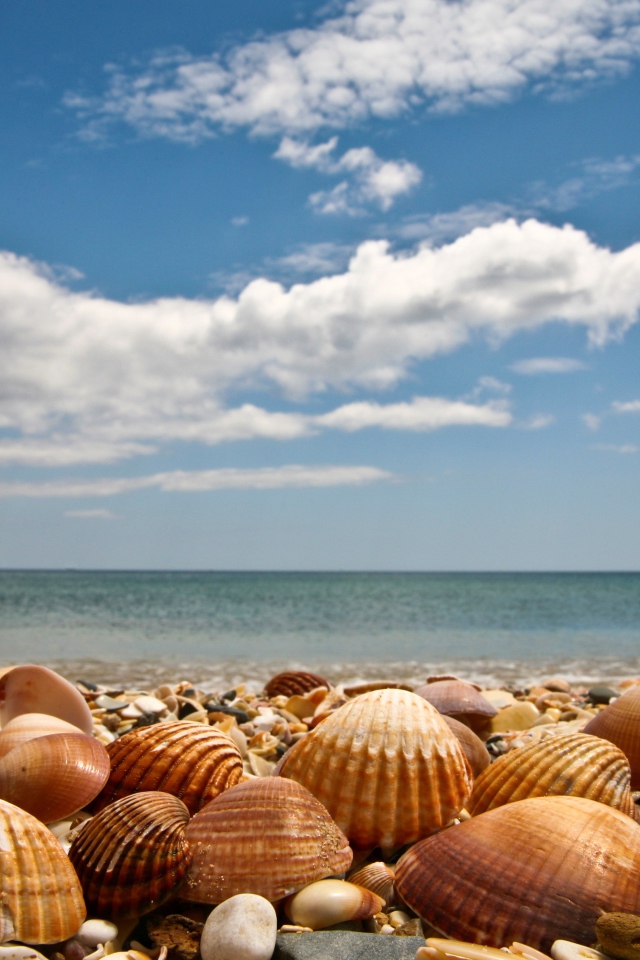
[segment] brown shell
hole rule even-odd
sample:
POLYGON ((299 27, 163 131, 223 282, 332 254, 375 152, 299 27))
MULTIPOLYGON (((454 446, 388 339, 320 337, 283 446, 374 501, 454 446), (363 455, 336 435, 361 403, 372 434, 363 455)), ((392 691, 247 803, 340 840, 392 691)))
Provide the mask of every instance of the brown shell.
POLYGON ((221 794, 191 820, 185 834, 195 856, 180 896, 197 902, 219 903, 238 893, 254 893, 274 902, 319 879, 346 871, 351 864, 352 852, 346 839, 320 803, 299 784, 276 777, 266 777, 245 782, 221 794))
POLYGON ((603 911, 639 912, 640 906, 640 828, 632 819, 612 808, 585 798, 558 796, 527 799, 497 808, 416 844, 398 861, 395 890, 419 916, 451 938, 499 947, 518 941, 547 952, 555 939, 565 939, 586 945, 593 942, 595 922, 603 911))
POLYGON ((271 698, 279 695, 290 696, 296 694, 301 695, 318 687, 331 687, 330 683, 321 676, 306 671, 285 671, 274 676, 266 683, 264 691, 267 697, 271 698))
POLYGON ((424 837, 441 828, 463 808, 471 792, 470 770, 459 743, 437 711, 422 698, 403 690, 387 689, 364 694, 345 704, 325 719, 284 756, 279 775, 298 781, 317 797, 353 844, 366 848, 380 847, 390 850, 424 837))
POLYGON ((92 715, 82 695, 76 688, 65 679, 53 671, 41 665, 26 664, 14 667, 0 677, 0 722, 3 726, 16 716, 26 713, 37 713, 50 714, 65 720, 77 727, 86 734, 93 734, 93 720, 92 715))
POLYGON ((25 810, 45 824, 67 817, 83 808, 95 798, 106 782, 110 771, 109 757, 105 748, 97 739, 79 733, 57 733, 33 739, 15 748, 0 760, 0 797, 25 810))
POLYGON ((628 759, 631 769, 631 790, 640 790, 640 687, 631 687, 628 691, 601 711, 584 727, 583 732, 609 741, 621 749, 628 759))
POLYGON ((453 717, 468 726, 480 736, 488 732, 488 726, 491 718, 497 715, 497 709, 486 700, 473 684, 460 680, 443 680, 429 683, 415 691, 416 693, 434 706, 441 714, 453 717))
POLYGON ((65 732, 83 733, 78 727, 52 715, 36 713, 26 713, 18 716, 7 722, 0 732, 0 759, 13 749, 33 739, 55 733, 65 732))
POLYGON ((224 790, 239 782, 243 774, 242 758, 238 748, 231 738, 208 725, 178 721, 137 728, 107 746, 111 767, 109 779, 94 805, 96 811, 131 793, 156 790, 180 797, 191 815, 224 790))
POLYGON ((382 861, 377 861, 366 865, 353 873, 348 878, 349 882, 367 889, 375 893, 383 900, 385 906, 388 906, 394 902, 395 896, 394 882, 395 878, 395 869, 382 861))
POLYGON ((552 795, 567 795, 583 797, 612 806, 631 817, 635 816, 635 806, 630 789, 630 770, 628 762, 622 751, 607 741, 581 733, 555 735, 517 748, 500 757, 476 779, 467 809, 474 816, 504 804, 532 797, 552 795))
POLYGON ((139 916, 156 907, 172 896, 182 881, 191 861, 191 854, 185 836, 185 828, 189 820, 188 810, 179 799, 166 793, 154 791, 131 795, 113 803, 85 823, 72 842, 69 857, 78 874, 89 910, 101 917, 139 916))
POLYGON ((17 940, 30 944, 56 943, 74 935, 85 919, 86 911, 79 881, 67 857, 51 832, 41 823, 29 814, 8 802, 0 800, 0 909, 0 941, 17 940))
POLYGON ((491 762, 491 757, 483 741, 466 725, 452 717, 443 715, 444 720, 451 731, 458 739, 475 779, 491 762))

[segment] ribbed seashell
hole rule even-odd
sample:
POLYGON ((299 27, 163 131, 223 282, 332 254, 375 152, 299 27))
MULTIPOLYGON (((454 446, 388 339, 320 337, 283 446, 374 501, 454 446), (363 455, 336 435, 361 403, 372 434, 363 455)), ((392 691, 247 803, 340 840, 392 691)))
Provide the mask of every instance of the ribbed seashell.
POLYGON ((318 687, 330 687, 329 681, 320 676, 306 671, 286 671, 276 675, 269 680, 265 686, 264 693, 270 698, 280 695, 289 697, 295 694, 302 695, 318 687))
POLYGON ((416 694, 423 698, 434 706, 441 714, 453 717, 468 726, 476 733, 481 736, 487 732, 491 718, 497 715, 497 710, 482 695, 474 685, 461 680, 442 680, 426 684, 416 690, 416 694))
POLYGON ((632 817, 635 817, 635 806, 630 789, 630 770, 628 762, 622 751, 607 741, 581 733, 555 735, 512 750, 500 757, 475 780, 471 797, 466 809, 474 816, 504 804, 532 797, 552 795, 567 795, 583 797, 609 805, 632 817))
POLYGON ((631 790, 640 789, 640 687, 632 687, 620 697, 597 714, 584 728, 584 732, 612 742, 621 749, 628 759, 631 769, 631 790))
POLYGON ((76 932, 85 918, 86 912, 79 881, 71 864, 56 839, 42 823, 26 812, 10 803, 0 800, 0 934, 0 942, 15 939, 30 944, 55 943, 66 939, 76 932))
POLYGON ((56 733, 82 733, 81 729, 66 721, 48 714, 32 713, 26 713, 18 716, 9 721, 0 732, 0 758, 5 756, 10 750, 36 738, 56 733))
POLYGON ((407 691, 387 689, 362 695, 347 703, 325 719, 284 756, 279 775, 299 781, 317 797, 353 844, 365 848, 381 847, 390 850, 428 835, 444 826, 465 804, 471 792, 470 770, 459 743, 437 711, 421 697, 407 691))
POLYGON ((67 817, 83 808, 95 798, 106 782, 110 771, 109 757, 103 745, 95 738, 79 733, 56 733, 31 740, 12 750, 0 760, 0 797, 28 812, 45 824, 67 817))
POLYGON ((172 896, 182 881, 191 861, 191 852, 185 838, 185 828, 189 820, 189 813, 182 801, 170 794, 155 791, 134 794, 114 802, 84 824, 74 839, 68 855, 79 877, 89 909, 106 917, 139 916, 156 907, 172 896))
POLYGON ((249 780, 224 792, 193 817, 185 834, 195 856, 181 892, 182 898, 205 903, 219 903, 241 892, 254 893, 274 902, 319 879, 346 871, 351 864, 352 852, 345 837, 319 802, 299 784, 275 776, 249 780))
POLYGON ((134 729, 107 746, 111 767, 109 779, 94 805, 96 811, 131 793, 157 790, 180 797, 191 815, 223 791, 239 782, 243 774, 242 758, 238 748, 231 738, 206 725, 194 724, 187 721, 176 721, 134 729))
POLYGON ((491 757, 483 741, 467 725, 452 717, 443 715, 446 724, 458 740, 469 764, 474 778, 478 776, 491 762, 491 757))
POLYGON ((384 904, 383 899, 368 889, 356 885, 351 882, 334 879, 324 879, 308 885, 287 899, 284 904, 284 909, 287 916, 293 923, 317 930, 345 921, 369 918, 380 912, 384 904))
POLYGON ((640 907, 640 828, 631 818, 601 803, 579 797, 555 796, 522 800, 494 809, 416 844, 399 861, 396 873, 396 891, 419 916, 449 937, 499 947, 516 940, 546 952, 555 940, 562 938, 589 945, 594 939, 594 926, 602 911, 637 912, 640 907))
POLYGON ((385 906, 391 905, 395 899, 394 881, 395 877, 395 869, 382 861, 377 861, 365 865, 348 877, 349 882, 369 890, 378 895, 382 900, 385 906))
POLYGON ((15 717, 27 713, 37 713, 50 714, 65 720, 87 734, 93 734, 93 718, 84 698, 76 688, 61 676, 44 666, 27 664, 14 667, 0 677, 0 725, 4 726, 15 717))

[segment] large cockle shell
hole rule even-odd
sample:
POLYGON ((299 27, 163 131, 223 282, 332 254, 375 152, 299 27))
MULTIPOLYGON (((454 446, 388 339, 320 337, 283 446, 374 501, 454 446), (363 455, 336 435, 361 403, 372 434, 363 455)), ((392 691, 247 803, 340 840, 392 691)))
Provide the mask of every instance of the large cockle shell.
POLYGON ((449 937, 498 947, 506 946, 515 940, 547 952, 554 940, 564 938, 586 945, 594 941, 594 926, 600 913, 612 911, 636 912, 640 909, 640 827, 623 813, 596 801, 576 797, 556 796, 522 800, 494 809, 416 844, 399 861, 396 874, 396 891, 418 915, 449 937))
POLYGON ((43 666, 27 664, 14 667, 0 677, 0 724, 4 726, 15 717, 27 713, 44 713, 58 717, 77 727, 86 734, 93 734, 93 717, 82 695, 73 685, 53 671, 43 666))
POLYGON ((269 698, 281 695, 289 697, 293 695, 302 695, 318 687, 330 687, 329 681, 320 676, 306 671, 286 671, 276 675, 269 680, 265 686, 265 693, 269 698))
POLYGON ((158 790, 180 797, 191 815, 226 789, 238 783, 243 775, 242 757, 238 748, 232 739, 216 729, 186 721, 179 721, 137 728, 107 746, 111 764, 109 779, 93 808, 99 810, 116 800, 135 792, 158 790))
POLYGON ((631 687, 628 691, 596 715, 584 728, 583 732, 610 741, 622 750, 628 759, 631 769, 631 790, 640 790, 640 687, 631 687))
POLYGON ((491 764, 491 757, 483 741, 467 725, 452 717, 443 715, 446 724, 458 740, 469 764, 474 778, 491 764))
POLYGON ((126 797, 111 804, 85 824, 74 839, 69 852, 69 857, 80 879, 88 907, 100 916, 138 916, 154 908, 172 896, 182 881, 191 861, 191 854, 184 834, 189 818, 188 810, 178 798, 162 792, 143 792, 126 797))
POLYGON ((317 797, 353 844, 365 848, 381 847, 390 850, 424 837, 441 828, 463 808, 471 792, 470 770, 459 743, 435 709, 418 695, 402 690, 386 689, 361 695, 339 708, 285 755, 279 773, 302 784, 317 797))
POLYGON ((4 756, 14 748, 36 738, 56 733, 83 733, 78 727, 52 715, 36 713, 26 713, 18 716, 9 721, 0 732, 0 758, 4 756))
POLYGON ((83 808, 98 795, 109 775, 110 767, 107 751, 97 739, 79 733, 57 733, 31 740, 15 748, 0 760, 0 797, 25 810, 44 823, 50 823, 69 816, 83 808))
POLYGON ((185 833, 193 854, 193 861, 181 893, 181 897, 198 902, 219 903, 241 892, 251 892, 274 902, 319 879, 346 871, 351 864, 352 852, 345 837, 319 802, 299 784, 276 777, 266 777, 245 782, 224 792, 193 817, 185 833))
POLYGON ((284 908, 287 917, 295 924, 308 927, 315 931, 346 921, 369 918, 380 912, 384 904, 384 900, 370 890, 352 883, 336 879, 323 879, 307 886, 290 897, 285 901, 284 908))
POLYGON ((581 733, 571 733, 552 736, 515 749, 500 757, 475 780, 473 790, 467 809, 473 816, 504 804, 532 797, 551 795, 567 795, 584 797, 615 807, 631 817, 635 817, 635 806, 630 789, 630 770, 628 762, 622 751, 607 741, 581 733))
POLYGON ((440 713, 454 718, 468 726, 481 737, 488 732, 490 721, 498 712, 492 704, 482 696, 475 686, 464 681, 451 679, 433 682, 419 688, 416 693, 434 706, 440 713))
POLYGON ((73 868, 53 834, 41 823, 29 814, 10 803, 0 800, 0 934, 0 942, 16 939, 29 944, 55 943, 66 939, 76 932, 85 918, 86 912, 80 884, 73 868))
POLYGON ((367 889, 377 894, 382 900, 385 906, 392 904, 395 899, 394 883, 395 879, 395 869, 382 861, 375 861, 362 867, 348 877, 349 882, 367 889))

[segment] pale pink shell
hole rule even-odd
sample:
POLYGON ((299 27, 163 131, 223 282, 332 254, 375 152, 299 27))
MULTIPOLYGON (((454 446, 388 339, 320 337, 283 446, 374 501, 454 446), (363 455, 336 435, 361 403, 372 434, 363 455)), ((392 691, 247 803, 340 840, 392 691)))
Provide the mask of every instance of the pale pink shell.
POLYGON ((86 734, 93 734, 93 721, 91 713, 83 697, 75 687, 55 672, 43 666, 28 664, 14 667, 0 677, 0 722, 3 726, 18 715, 28 713, 44 713, 58 717, 77 727, 86 734))

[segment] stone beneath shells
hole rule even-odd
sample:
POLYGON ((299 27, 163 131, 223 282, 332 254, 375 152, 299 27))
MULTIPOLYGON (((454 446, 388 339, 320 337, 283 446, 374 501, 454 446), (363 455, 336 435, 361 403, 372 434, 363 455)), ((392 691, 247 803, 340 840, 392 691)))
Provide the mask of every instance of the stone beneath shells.
POLYGON ((228 899, 213 910, 205 923, 200 944, 200 952, 203 960, 271 960, 275 945, 277 933, 277 920, 276 913, 271 903, 263 897, 248 893, 237 895, 228 899))
POLYGON ((416 844, 399 861, 396 874, 396 891, 415 912, 447 936, 497 947, 508 946, 514 939, 546 952, 556 939, 564 938, 586 944, 593 942, 595 922, 602 912, 637 912, 640 908, 640 828, 629 817, 603 804, 581 798, 556 796, 524 800, 497 808, 416 844))
POLYGON ((238 893, 254 893, 275 902, 316 880, 346 871, 351 864, 352 852, 346 839, 324 808, 310 793, 297 783, 276 777, 266 777, 245 782, 224 792, 193 817, 186 831, 187 840, 193 852, 193 861, 181 893, 185 899, 206 903, 219 903, 238 893))
POLYGON ((635 686, 628 689, 625 693, 590 720, 584 728, 584 732, 610 741, 620 748, 628 758, 631 769, 631 790, 640 789, 640 687, 635 686))
POLYGON ((34 817, 10 803, 0 800, 0 900, 3 908, 0 912, 0 942, 15 939, 28 944, 43 944, 60 942, 75 934, 87 915, 80 884, 73 868, 53 834, 34 817))
POLYGON ((520 701, 499 711, 497 715, 491 720, 491 728, 493 732, 519 731, 528 730, 540 715, 534 704, 527 701, 520 701))
POLYGON ((459 743, 435 708, 415 694, 402 690, 386 689, 362 695, 337 709, 284 756, 278 775, 300 782, 322 803, 353 844, 365 848, 381 847, 390 850, 424 837, 441 828, 463 808, 471 792, 470 770, 459 743))
POLYGON ((131 795, 111 804, 87 822, 75 836, 68 855, 79 877, 89 909, 107 917, 139 916, 154 908, 172 896, 183 880, 191 860, 191 854, 184 834, 189 818, 188 810, 178 798, 162 792, 146 792, 131 795))
POLYGON ((81 693, 65 679, 50 669, 39 665, 26 664, 14 667, 0 677, 0 724, 4 726, 15 717, 27 713, 37 713, 48 714, 65 720, 87 734, 93 734, 93 717, 81 693))
POLYGON ((583 797, 612 806, 631 817, 635 817, 635 806, 630 789, 630 770, 628 762, 622 751, 607 741, 582 733, 556 735, 515 749, 502 756, 476 778, 467 809, 474 816, 504 804, 532 797, 552 795, 567 795, 583 797))
POLYGON ((626 913, 612 912, 600 916, 596 923, 596 933, 598 942, 602 949, 608 956, 622 960, 640 960, 640 916, 626 913))
POLYGON ((177 914, 169 914, 165 917, 160 913, 154 913, 145 918, 145 924, 148 935, 155 947, 166 946, 174 960, 196 960, 200 957, 199 946, 204 924, 190 918, 177 914))
POLYGON ((330 687, 329 681, 320 676, 306 671, 285 671, 274 676, 266 683, 264 691, 267 697, 271 698, 281 695, 289 697, 296 695, 303 695, 318 687, 330 687))
POLYGON ((110 777, 93 805, 97 812, 116 800, 136 792, 159 791, 172 794, 182 800, 191 814, 195 812, 226 789, 239 782, 243 774, 242 758, 238 748, 231 738, 212 728, 187 722, 177 721, 134 729, 107 746, 111 767, 110 777))

